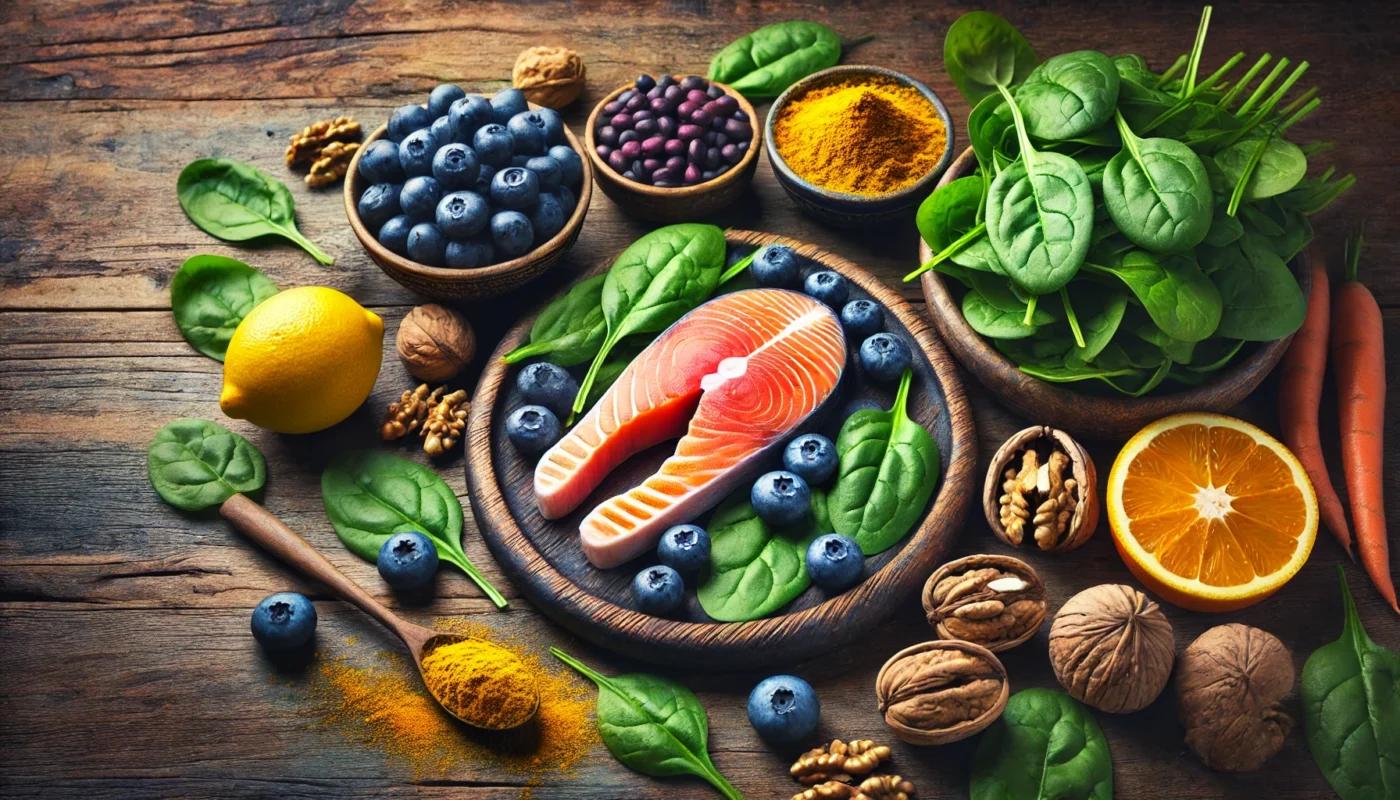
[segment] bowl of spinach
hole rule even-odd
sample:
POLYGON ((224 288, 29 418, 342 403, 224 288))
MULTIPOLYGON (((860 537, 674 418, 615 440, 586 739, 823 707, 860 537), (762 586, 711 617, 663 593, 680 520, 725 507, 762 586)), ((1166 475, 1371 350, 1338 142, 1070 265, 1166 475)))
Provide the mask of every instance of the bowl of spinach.
POLYGON ((934 323, 960 361, 1008 406, 1047 424, 1093 435, 1126 436, 1151 419, 1182 410, 1226 410, 1254 390, 1282 356, 1306 313, 1309 284, 1305 248, 1314 236, 1310 219, 1356 182, 1329 169, 1309 177, 1309 159, 1327 147, 1295 144, 1285 134, 1319 105, 1316 89, 1291 93, 1309 65, 1236 53, 1208 75, 1200 64, 1212 9, 1205 7, 1192 50, 1159 74, 1141 57, 1078 50, 1041 61, 1024 37, 1006 20, 984 11, 965 14, 950 28, 945 45, 945 67, 972 107, 967 126, 971 147, 962 153, 919 208, 920 264, 906 279, 920 278, 934 323))

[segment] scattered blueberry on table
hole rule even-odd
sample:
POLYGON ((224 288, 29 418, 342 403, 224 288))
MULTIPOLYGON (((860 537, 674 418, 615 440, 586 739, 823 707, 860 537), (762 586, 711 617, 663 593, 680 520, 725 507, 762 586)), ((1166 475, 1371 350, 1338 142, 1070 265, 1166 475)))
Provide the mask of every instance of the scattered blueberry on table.
POLYGON ((856 585, 862 577, 864 566, 864 555, 855 540, 839 534, 832 533, 817 537, 809 546, 806 555, 806 564, 808 572, 815 584, 828 592, 837 593, 842 592, 856 585))
POLYGON ((273 594, 264 599, 254 609, 251 621, 251 632, 261 646, 270 651, 286 651, 301 647, 311 639, 317 625, 317 612, 309 599, 298 593, 285 592, 273 594))
POLYGON ((879 381, 893 381, 899 378, 912 362, 912 353, 908 344, 903 338, 889 333, 876 333, 865 340, 860 347, 859 360, 862 368, 871 379, 879 381))
POLYGON ((784 450, 783 461, 785 469, 803 479, 809 484, 824 484, 835 474, 838 464, 836 449, 830 439, 819 434, 809 433, 798 436, 789 443, 784 450))
POLYGON ((517 409, 507 417, 505 428, 508 440, 523 454, 529 456, 539 455, 547 450, 560 438, 561 432, 560 422, 555 414, 546 407, 538 405, 526 405, 517 409))
POLYGON ((377 569, 382 579, 394 589, 402 591, 412 591, 426 586, 436 573, 439 563, 439 557, 436 546, 426 535, 418 531, 408 531, 395 534, 386 539, 379 552, 377 560, 377 569))
POLYGON ((796 284, 799 272, 799 261, 794 249, 786 245, 770 244, 762 247, 755 253, 749 268, 758 284, 763 287, 786 288, 796 284))
POLYGON ((705 530, 693 524, 684 524, 671 527, 662 535, 658 548, 658 557, 661 562, 681 573, 696 573, 709 564, 711 548, 710 538, 705 530))
POLYGON ((633 594, 639 610, 646 614, 663 615, 671 613, 682 604, 684 593, 684 585, 680 574, 670 566, 658 565, 643 569, 633 580, 633 594))
POLYGON ((766 741, 777 744, 797 742, 809 738, 816 730, 820 715, 820 703, 814 688, 803 679, 788 675, 780 675, 765 679, 752 690, 747 703, 748 718, 755 731, 766 741))
POLYGON ((601 109, 594 131, 595 152, 610 167, 627 180, 667 188, 694 185, 720 177, 741 162, 753 140, 752 121, 736 99, 703 77, 642 76, 601 109))
POLYGON ((810 510, 811 492, 807 482, 790 471, 780 470, 764 474, 753 485, 750 499, 755 512, 764 522, 776 526, 793 525, 803 520, 810 510))

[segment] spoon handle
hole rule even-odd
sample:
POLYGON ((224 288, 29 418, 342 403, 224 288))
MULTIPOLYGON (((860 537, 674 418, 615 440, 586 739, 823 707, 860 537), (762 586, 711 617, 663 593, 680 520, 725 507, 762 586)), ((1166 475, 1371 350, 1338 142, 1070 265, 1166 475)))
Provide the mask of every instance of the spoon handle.
POLYGON ((232 523, 238 530, 289 566, 324 584, 338 597, 352 603, 387 627, 402 639, 409 626, 341 572, 317 550, 279 519, 260 505, 242 494, 235 494, 220 506, 220 514, 232 523))

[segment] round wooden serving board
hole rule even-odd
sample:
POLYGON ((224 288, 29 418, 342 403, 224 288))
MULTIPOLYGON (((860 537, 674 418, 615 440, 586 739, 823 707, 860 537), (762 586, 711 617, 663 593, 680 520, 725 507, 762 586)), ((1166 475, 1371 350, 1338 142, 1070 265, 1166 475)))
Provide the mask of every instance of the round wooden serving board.
MULTIPOLYGON (((578 510, 561 520, 545 521, 537 511, 532 488, 534 461, 522 458, 506 440, 503 420, 521 401, 514 385, 517 369, 500 361, 503 355, 526 341, 538 309, 505 334, 481 377, 468 420, 466 469, 471 505, 486 542, 506 573, 535 606, 567 629, 599 645, 639 659, 682 667, 733 670, 797 662, 844 645, 867 633, 919 588, 949 549, 975 497, 976 442, 972 414, 951 357, 922 315, 875 277, 831 252, 774 235, 730 230, 728 264, 764 243, 788 243, 815 268, 833 269, 852 281, 852 298, 871 297, 886 308, 886 328, 916 344, 908 414, 931 432, 940 448, 942 478, 922 522, 895 547, 867 560, 866 577, 856 588, 830 599, 814 585, 775 615, 751 622, 715 623, 708 618, 688 586, 685 606, 670 620, 633 611, 630 584, 639 570, 657 562, 649 555, 615 569, 599 570, 586 561, 577 534, 580 519, 600 502, 641 482, 675 449, 672 441, 638 454, 614 471, 578 510)), ((817 430, 834 439, 851 403, 873 400, 888 409, 895 386, 871 386, 859 376, 850 347, 846 372, 827 418, 793 433, 817 430)), ((747 274, 725 288, 753 286, 747 274)), ((592 269, 585 278, 609 268, 610 262, 592 269)))

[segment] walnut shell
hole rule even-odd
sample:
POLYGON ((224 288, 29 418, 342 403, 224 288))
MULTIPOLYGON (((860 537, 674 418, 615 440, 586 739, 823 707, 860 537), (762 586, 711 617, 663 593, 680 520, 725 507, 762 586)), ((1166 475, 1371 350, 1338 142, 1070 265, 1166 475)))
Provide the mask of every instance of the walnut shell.
POLYGON ((1021 644, 1036 634, 1044 621, 1048 610, 1043 582, 1031 567, 1018 559, 996 555, 974 555, 947 563, 934 572, 926 582, 922 598, 928 621, 942 638, 969 641, 983 646, 993 652, 999 652, 1021 644))
MULTIPOLYGON (((1021 547, 1021 539, 1010 535, 1001 520, 1001 499, 1005 470, 1020 464, 1023 454, 1030 449, 1047 458, 1055 450, 1069 456, 1068 474, 1077 482, 1076 493, 1077 502, 1066 528, 1052 547, 1039 547, 1052 552, 1066 552, 1082 545, 1089 540, 1097 528, 1100 512, 1096 467, 1087 450, 1065 432, 1046 426, 1034 426, 1020 431, 1009 438, 993 456, 984 484, 984 510, 987 521, 993 532, 1000 540, 1013 547, 1021 547)), ((1027 547, 1034 547, 1037 543, 1031 542, 1027 547)))
POLYGON ((977 644, 945 639, 914 645, 895 654, 881 667, 876 680, 878 706, 889 726, 901 740, 914 745, 940 745, 970 737, 990 726, 1003 712, 1009 696, 1009 685, 1005 668, 993 653, 977 644))
POLYGON ((1051 627, 1049 651, 1056 677, 1071 696, 1100 710, 1113 713, 1128 713, 1144 708, 1157 698, 1169 680, 1174 658, 1173 629, 1156 603, 1131 586, 1106 584, 1089 588, 1072 597, 1057 613, 1051 627))
POLYGON ((521 52, 513 68, 512 77, 513 85, 522 91, 530 102, 557 110, 565 107, 578 98, 584 87, 586 79, 586 67, 577 52, 569 48, 553 46, 535 46, 521 52))
POLYGON ((428 304, 414 308, 405 318, 399 328, 396 338, 396 350, 410 373, 420 380, 431 383, 443 383, 456 377, 475 355, 476 346, 474 333, 469 323, 457 312, 436 304, 428 304))
POLYGON ((1295 676, 1291 654, 1278 638, 1257 628, 1235 623, 1219 626, 1205 632, 1183 652, 1176 678, 1180 721, 1186 731, 1186 744, 1211 768, 1229 771, 1253 771, 1278 752, 1295 723, 1285 709, 1285 700, 1291 695, 1295 676))

